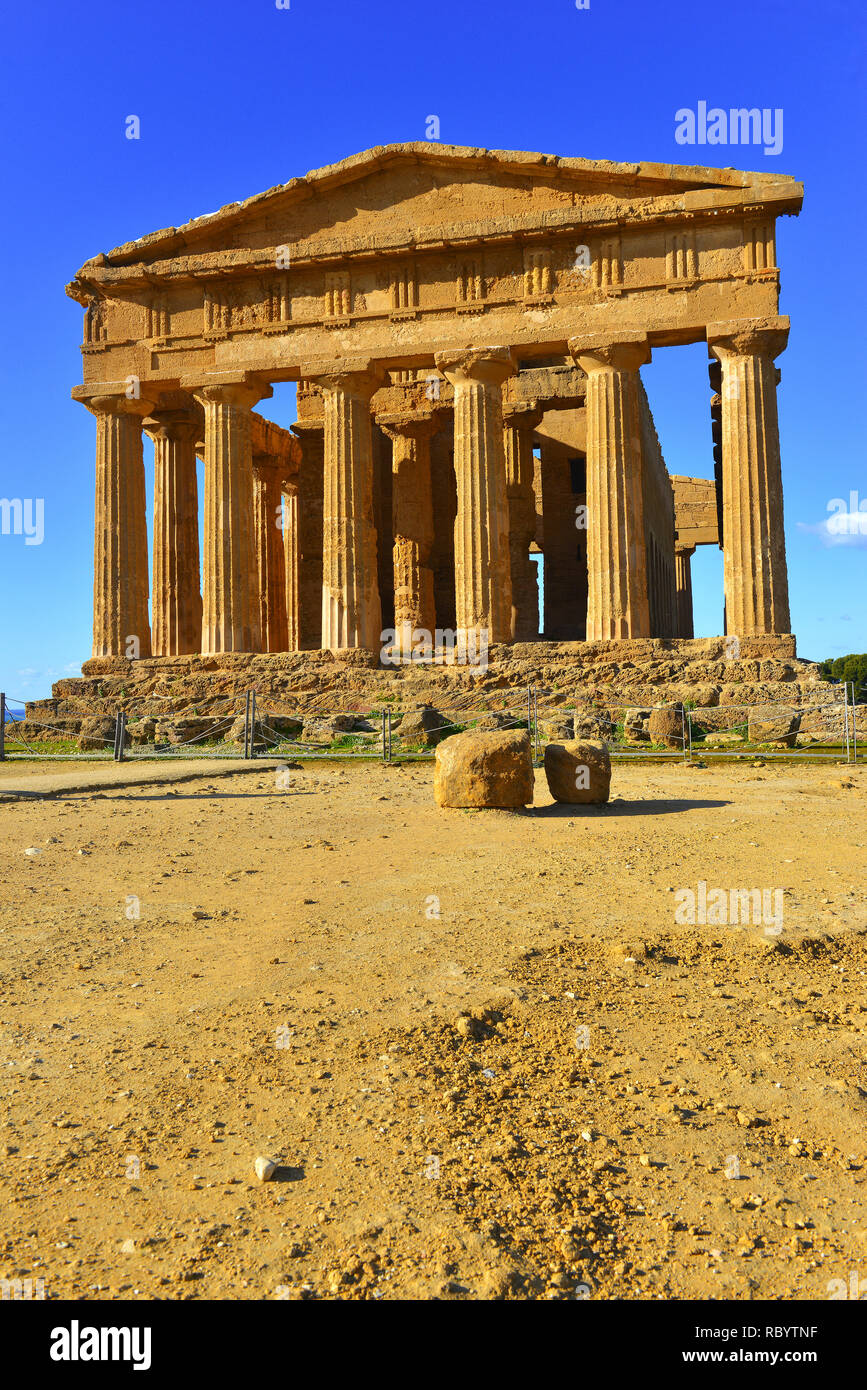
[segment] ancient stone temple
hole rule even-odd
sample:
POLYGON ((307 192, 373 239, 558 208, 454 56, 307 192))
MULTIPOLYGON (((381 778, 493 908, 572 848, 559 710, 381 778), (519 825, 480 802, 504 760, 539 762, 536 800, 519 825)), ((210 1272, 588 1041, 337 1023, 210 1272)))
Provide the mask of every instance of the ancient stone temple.
POLYGON ((83 382, 72 393, 96 418, 96 491, 93 659, 84 673, 123 663, 277 653, 402 654, 425 632, 483 633, 488 644, 578 643, 683 642, 693 637, 690 561, 697 545, 719 545, 725 559, 720 631, 747 645, 754 656, 794 657, 788 599, 776 390, 789 322, 778 315, 776 217, 799 213, 803 189, 786 175, 645 163, 627 164, 421 143, 373 149, 177 227, 157 231, 86 262, 66 291, 84 307, 83 382), (708 346, 708 479, 668 475, 640 372, 654 353, 699 340, 708 346), (282 382, 297 382, 297 423, 287 432, 256 411, 282 382), (149 566, 143 437, 153 441, 153 560, 149 566), (200 537, 196 456, 204 465, 203 533, 200 537), (543 603, 537 579, 537 555, 544 559, 543 603))

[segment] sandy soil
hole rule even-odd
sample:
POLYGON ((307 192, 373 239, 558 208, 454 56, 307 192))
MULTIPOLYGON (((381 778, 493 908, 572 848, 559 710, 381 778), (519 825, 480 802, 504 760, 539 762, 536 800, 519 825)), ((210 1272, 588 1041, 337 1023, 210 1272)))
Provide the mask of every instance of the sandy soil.
POLYGON ((536 809, 522 813, 437 811, 430 767, 316 764, 292 772, 284 786, 273 772, 0 806, 0 1064, 2 1068, 0 1277, 43 1279, 47 1298, 828 1298, 829 1281, 867 1273, 864 867, 866 770, 836 766, 615 766, 612 803, 604 809, 554 807, 539 773, 536 809), (708 886, 784 889, 784 929, 676 924, 677 890, 708 886), (279 1163, 275 1182, 258 1183, 251 1168, 258 1154, 279 1163))

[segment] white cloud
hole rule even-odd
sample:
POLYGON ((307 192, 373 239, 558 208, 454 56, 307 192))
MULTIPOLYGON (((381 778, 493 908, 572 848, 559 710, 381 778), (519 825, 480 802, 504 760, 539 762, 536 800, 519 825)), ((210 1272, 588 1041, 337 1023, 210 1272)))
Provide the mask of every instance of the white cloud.
POLYGON ((817 535, 826 548, 843 546, 867 548, 867 511, 855 509, 836 512, 831 516, 816 524, 798 522, 797 526, 800 531, 817 535))

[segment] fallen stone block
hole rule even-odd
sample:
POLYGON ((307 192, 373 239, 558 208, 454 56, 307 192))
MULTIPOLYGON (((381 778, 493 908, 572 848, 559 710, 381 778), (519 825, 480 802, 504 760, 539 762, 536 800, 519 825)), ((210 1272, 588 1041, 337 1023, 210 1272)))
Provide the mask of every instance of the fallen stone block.
POLYGON ((403 715, 395 735, 403 745, 419 744, 430 747, 434 746, 449 736, 448 720, 433 706, 424 705, 408 711, 403 715))
POLYGON ((477 721, 475 729, 480 732, 488 732, 523 727, 525 720, 523 716, 506 712, 489 712, 477 721))
POLYGON ((591 707, 584 707, 576 710, 574 717, 571 737, 575 739, 588 739, 592 741, 607 741, 614 737, 614 723, 607 711, 591 707))
POLYGON ((604 742, 591 740, 573 740, 563 744, 550 744, 546 747, 544 764, 549 790, 556 801, 576 804, 600 804, 608 801, 610 793, 611 763, 607 746, 604 742))
POLYGON ((650 714, 650 708, 630 708, 625 711, 624 718, 624 736, 627 742, 646 742, 649 736, 647 727, 650 714))
POLYGON ((673 748, 682 749, 684 745, 685 717, 682 705, 674 704, 652 709, 649 716, 648 729, 651 742, 673 748))
POLYGON ((78 748, 83 751, 111 752, 113 748, 116 734, 116 719, 109 717, 83 718, 77 744, 78 748))
POLYGON ((751 710, 749 715, 748 736, 751 743, 777 743, 792 747, 800 727, 800 714, 789 710, 781 710, 773 705, 751 710))
POLYGON ((441 807, 466 808, 516 808, 533 803, 534 777, 530 739, 526 730, 482 732, 472 730, 446 739, 437 746, 434 785, 435 801, 441 807))
POLYGON ((564 714, 560 716, 553 716, 540 721, 540 729, 543 736, 552 741, 564 741, 571 740, 574 736, 574 716, 564 714))

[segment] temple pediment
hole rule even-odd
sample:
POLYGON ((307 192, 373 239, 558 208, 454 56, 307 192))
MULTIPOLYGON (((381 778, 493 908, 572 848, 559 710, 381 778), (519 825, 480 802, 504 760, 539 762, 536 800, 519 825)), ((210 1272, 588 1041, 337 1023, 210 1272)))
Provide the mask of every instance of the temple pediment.
POLYGON ((774 215, 799 210, 803 190, 795 180, 780 175, 650 163, 627 164, 517 152, 489 151, 427 143, 389 146, 367 151, 175 228, 159 230, 86 262, 76 281, 130 287, 152 275, 169 278, 272 264, 282 246, 296 263, 366 258, 407 249, 419 250, 571 232, 578 226, 593 229, 767 209, 774 215))

